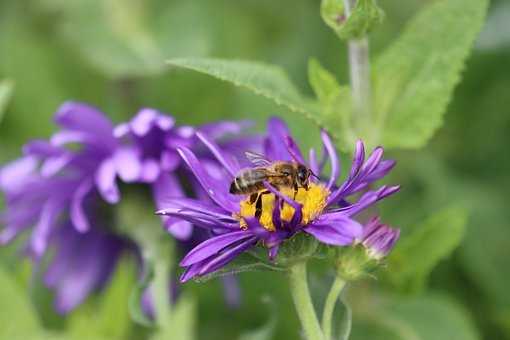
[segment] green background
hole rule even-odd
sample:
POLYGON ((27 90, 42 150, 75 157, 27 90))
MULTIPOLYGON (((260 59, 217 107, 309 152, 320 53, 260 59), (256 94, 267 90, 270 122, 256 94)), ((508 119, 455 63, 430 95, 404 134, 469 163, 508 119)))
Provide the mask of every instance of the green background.
MULTIPOLYGON (((311 133, 311 123, 301 116, 243 89, 195 72, 165 67, 163 61, 170 58, 191 56, 255 60, 280 65, 303 94, 313 95, 307 77, 308 58, 315 57, 344 84, 349 83, 346 45, 321 21, 319 2, 310 0, 190 0, 186 1, 86 0, 2 0, 0 4, 0 78, 9 81, 0 87, 0 101, 7 87, 12 88, 4 110, 0 107, 0 160, 4 162, 19 155, 21 145, 31 138, 46 138, 56 129, 52 122, 53 113, 62 102, 70 99, 88 102, 100 108, 116 122, 128 119, 141 107, 153 107, 174 115, 180 124, 199 124, 221 119, 253 118, 261 131, 268 116, 277 115, 288 119, 297 140, 305 147, 318 144, 318 132, 311 133)), ((424 148, 416 150, 390 149, 389 156, 398 160, 398 166, 386 182, 402 184, 402 192, 382 204, 381 209, 386 221, 403 229, 402 244, 378 275, 378 280, 364 280, 349 285, 346 298, 352 306, 354 323, 351 339, 510 339, 510 211, 508 207, 510 187, 510 95, 510 5, 504 1, 492 1, 486 22, 465 65, 460 84, 456 87, 444 117, 444 124, 424 148)), ((131 259, 126 259, 107 290, 95 296, 65 319, 51 310, 51 295, 31 276, 29 263, 18 259, 18 243, 0 250, 0 338, 138 339, 156 336, 179 339, 179 327, 158 335, 131 322, 127 311, 127 297, 134 284, 134 271, 131 259)), ((268 339, 266 332, 276 339, 298 339, 299 328, 284 276, 278 273, 254 272, 239 275, 244 300, 238 309, 229 308, 224 302, 220 280, 187 284, 184 290, 181 329, 190 323, 199 339, 268 339)), ((371 55, 376 56, 395 39, 405 23, 429 1, 384 0, 379 2, 386 14, 385 21, 370 34, 371 55)), ((323 296, 332 273, 320 263, 311 263, 311 285, 316 296, 323 296)))

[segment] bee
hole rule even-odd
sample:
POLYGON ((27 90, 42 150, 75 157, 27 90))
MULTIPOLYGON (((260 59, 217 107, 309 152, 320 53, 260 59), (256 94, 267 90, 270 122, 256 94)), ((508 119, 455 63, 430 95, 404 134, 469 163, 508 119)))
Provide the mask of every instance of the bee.
POLYGON ((245 156, 255 167, 242 170, 237 173, 230 186, 229 193, 237 195, 250 195, 250 204, 256 203, 255 217, 259 219, 262 213, 262 196, 271 193, 264 187, 264 181, 268 182, 278 190, 285 187, 294 189, 294 199, 300 187, 308 191, 310 175, 319 178, 306 166, 295 161, 278 161, 272 162, 266 159, 262 155, 252 152, 245 152, 245 156))

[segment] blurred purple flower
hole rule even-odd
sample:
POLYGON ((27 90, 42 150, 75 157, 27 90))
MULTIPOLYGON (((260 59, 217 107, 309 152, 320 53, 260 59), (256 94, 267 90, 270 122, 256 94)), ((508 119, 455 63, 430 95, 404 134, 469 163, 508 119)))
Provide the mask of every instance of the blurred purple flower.
MULTIPOLYGON (((124 237, 117 235, 111 221, 105 215, 106 207, 118 203, 121 197, 118 182, 147 184, 152 189, 156 208, 160 207, 167 197, 180 197, 185 195, 177 176, 178 171, 186 171, 175 149, 179 147, 193 148, 200 153, 195 133, 199 131, 204 135, 212 132, 214 138, 221 138, 227 134, 238 133, 245 125, 241 123, 225 122, 203 126, 197 129, 187 126, 176 127, 173 118, 152 109, 143 109, 130 121, 115 127, 103 113, 83 103, 67 102, 58 109, 54 120, 62 128, 48 140, 33 141, 24 146, 24 156, 0 169, 0 188, 5 194, 5 208, 0 218, 5 226, 0 233, 0 244, 7 244, 23 231, 31 232, 25 250, 38 262, 51 246, 55 251, 45 275, 45 283, 56 291, 56 309, 64 314, 79 304, 93 291, 102 287, 113 272, 121 253, 125 251, 139 252, 137 246, 124 237)), ((178 239, 188 239, 192 231, 191 223, 185 221, 164 217, 164 227, 178 239)), ((205 161, 214 173, 212 161, 205 161)), ((245 139, 246 144, 254 140, 245 139)))
MULTIPOLYGON (((182 282, 214 272, 229 263, 237 256, 258 244, 262 244, 268 248, 269 258, 273 259, 277 256, 279 247, 283 242, 299 232, 304 232, 329 245, 344 246, 351 244, 362 236, 363 227, 353 218, 363 210, 380 200, 398 191, 398 186, 383 186, 375 191, 367 190, 370 184, 385 176, 396 163, 391 160, 382 160, 383 148, 376 147, 366 161, 364 147, 361 141, 357 142, 351 170, 346 180, 337 188, 336 183, 340 173, 338 157, 327 133, 321 132, 325 153, 329 157, 331 168, 331 176, 326 182, 310 183, 309 191, 300 187, 294 200, 289 198, 294 191, 284 188, 277 190, 268 183, 264 185, 273 195, 264 195, 262 216, 258 219, 254 218, 255 206, 242 197, 229 194, 229 187, 232 180, 241 168, 238 162, 230 155, 222 151, 221 147, 205 136, 197 134, 224 168, 224 175, 220 178, 213 178, 193 152, 187 147, 177 148, 180 154, 209 196, 210 200, 191 199, 174 197, 165 208, 158 211, 159 215, 178 217, 210 231, 213 236, 190 251, 180 263, 186 269, 181 278, 182 282), (363 191, 362 195, 351 203, 346 199, 363 191)), ((290 135, 288 128, 281 120, 274 118, 269 121, 267 137, 264 142, 266 158, 271 161, 292 161, 308 165, 315 174, 322 174, 325 165, 326 157, 319 163, 311 149, 308 164, 305 161, 300 150, 290 135)))
POLYGON ((384 224, 381 224, 379 217, 374 217, 364 226, 363 233, 361 237, 361 244, 366 248, 368 256, 378 261, 379 260, 388 255, 395 245, 399 238, 401 230, 392 228, 384 224))

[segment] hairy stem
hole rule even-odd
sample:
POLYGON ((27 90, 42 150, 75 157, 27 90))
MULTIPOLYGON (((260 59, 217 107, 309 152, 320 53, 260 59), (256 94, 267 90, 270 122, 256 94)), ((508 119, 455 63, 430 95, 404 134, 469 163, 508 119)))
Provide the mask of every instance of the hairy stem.
MULTIPOLYGON (((367 36, 362 38, 349 40, 348 45, 348 52, 350 71, 350 79, 354 118, 355 126, 358 132, 366 132, 367 128, 371 122, 371 88, 370 73, 369 48, 367 36)), ((345 16, 349 17, 356 4, 356 0, 344 0, 345 16)))
POLYGON ((302 261, 290 267, 289 284, 291 293, 297 313, 307 340, 325 340, 313 305, 308 286, 307 277, 306 262, 302 261))
POLYGON ((322 327, 324 334, 326 340, 330 340, 332 335, 332 322, 333 314, 335 306, 340 294, 345 286, 346 282, 337 276, 334 281, 326 299, 325 305, 323 310, 322 319, 322 327))

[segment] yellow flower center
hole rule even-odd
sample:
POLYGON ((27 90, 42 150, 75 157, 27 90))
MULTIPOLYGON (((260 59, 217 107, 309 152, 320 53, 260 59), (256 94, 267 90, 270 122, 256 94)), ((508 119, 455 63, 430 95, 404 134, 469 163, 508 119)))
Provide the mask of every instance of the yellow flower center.
MULTIPOLYGON (((294 199, 294 190, 290 188, 281 188, 280 192, 284 195, 294 200, 302 205, 302 218, 301 223, 306 224, 310 222, 322 212, 326 204, 326 200, 330 193, 329 190, 320 184, 309 183, 309 189, 299 188, 294 199)), ((267 194, 262 196, 262 213, 259 220, 262 226, 269 231, 275 231, 275 227, 272 220, 275 198, 275 194, 267 194)), ((240 219, 241 228, 247 228, 244 218, 254 217, 256 208, 254 203, 250 203, 249 197, 240 202, 240 212, 234 216, 240 219)), ((294 208, 288 204, 284 203, 280 214, 281 220, 287 222, 291 220, 294 213, 294 208)))

